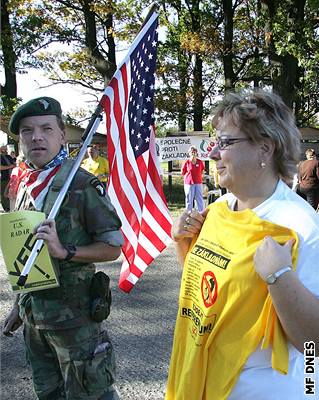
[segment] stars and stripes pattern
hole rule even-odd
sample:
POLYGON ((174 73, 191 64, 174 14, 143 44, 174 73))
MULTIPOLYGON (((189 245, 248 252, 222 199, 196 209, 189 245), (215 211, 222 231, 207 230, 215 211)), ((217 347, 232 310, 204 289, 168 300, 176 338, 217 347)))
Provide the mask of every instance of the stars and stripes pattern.
POLYGON ((16 202, 16 209, 20 209, 19 205, 22 201, 26 193, 36 211, 41 211, 44 201, 54 177, 61 167, 62 163, 67 156, 67 152, 62 148, 58 154, 45 166, 41 169, 35 169, 30 166, 24 171, 21 180, 18 190, 16 202))
POLYGON ((19 186, 16 203, 18 208, 22 198, 26 192, 33 206, 37 211, 41 211, 43 204, 45 198, 52 182, 61 165, 58 166, 43 170, 33 170, 29 169, 25 170, 24 175, 19 186))
POLYGON ((158 15, 154 12, 133 43, 126 58, 111 80, 101 100, 106 116, 108 156, 110 167, 110 173, 108 187, 108 193, 122 222, 122 231, 125 243, 122 250, 125 258, 121 271, 119 286, 124 292, 129 292, 149 265, 171 241, 170 235, 172 223, 163 192, 159 166, 156 153, 155 140, 154 111, 154 93, 156 60, 158 15))

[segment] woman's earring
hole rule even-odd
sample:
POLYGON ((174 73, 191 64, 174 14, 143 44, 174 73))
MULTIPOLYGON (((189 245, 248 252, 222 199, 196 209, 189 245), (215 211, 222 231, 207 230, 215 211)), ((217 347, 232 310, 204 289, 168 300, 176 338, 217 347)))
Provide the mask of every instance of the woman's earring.
POLYGON ((265 168, 266 167, 266 163, 262 162, 260 164, 261 168, 265 168))

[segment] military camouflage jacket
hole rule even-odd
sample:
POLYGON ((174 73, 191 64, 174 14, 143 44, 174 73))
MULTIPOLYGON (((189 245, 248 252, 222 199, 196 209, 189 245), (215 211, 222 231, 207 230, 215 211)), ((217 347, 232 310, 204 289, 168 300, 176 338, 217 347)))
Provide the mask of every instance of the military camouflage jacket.
MULTIPOLYGON (((98 181, 94 176, 80 168, 77 172, 73 180, 56 219, 56 225, 59 238, 62 244, 72 243, 76 246, 84 246, 96 242, 104 242, 114 246, 122 246, 123 238, 120 231, 121 223, 108 197, 98 181)), ((41 329, 64 329, 73 328, 89 322, 89 311, 90 303, 88 293, 89 285, 95 270, 95 266, 91 264, 53 259, 60 272, 60 287, 32 292, 20 296, 20 311, 21 317, 41 329)), ((63 172, 63 165, 55 179, 63 172)), ((31 209, 25 206, 29 203, 24 201, 24 209, 31 209)), ((43 206, 45 210, 46 199, 43 206)), ((47 197, 51 196, 49 191, 47 197)))

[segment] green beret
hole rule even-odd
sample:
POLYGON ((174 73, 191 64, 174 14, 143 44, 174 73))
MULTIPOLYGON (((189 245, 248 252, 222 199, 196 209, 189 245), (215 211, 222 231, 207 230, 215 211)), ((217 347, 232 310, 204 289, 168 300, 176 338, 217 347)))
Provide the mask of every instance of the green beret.
POLYGON ((9 125, 9 129, 14 135, 19 135, 19 128, 20 120, 26 117, 35 116, 50 115, 62 116, 62 111, 61 106, 59 102, 53 98, 49 97, 40 97, 31 100, 17 108, 17 109, 12 116, 9 125))

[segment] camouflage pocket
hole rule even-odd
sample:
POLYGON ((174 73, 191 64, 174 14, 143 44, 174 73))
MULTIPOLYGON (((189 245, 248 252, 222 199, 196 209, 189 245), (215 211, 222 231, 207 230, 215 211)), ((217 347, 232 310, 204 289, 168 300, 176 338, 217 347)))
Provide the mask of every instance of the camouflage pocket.
POLYGON ((25 294, 20 295, 19 306, 19 315, 21 319, 25 322, 32 324, 34 323, 31 306, 31 298, 29 293, 25 293, 25 294))
POLYGON ((96 322, 101 322, 106 319, 110 315, 111 302, 112 302, 110 286, 110 279, 104 272, 100 271, 95 273, 91 281, 89 292, 91 304, 91 309, 90 311, 91 319, 96 322))
POLYGON ((86 361, 84 368, 83 379, 83 386, 90 396, 91 395, 100 393, 104 393, 114 382, 115 376, 115 357, 112 345, 105 331, 102 341, 96 347, 90 359, 86 361))

